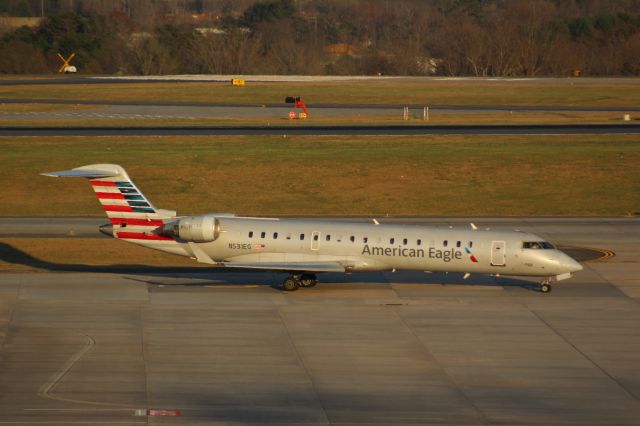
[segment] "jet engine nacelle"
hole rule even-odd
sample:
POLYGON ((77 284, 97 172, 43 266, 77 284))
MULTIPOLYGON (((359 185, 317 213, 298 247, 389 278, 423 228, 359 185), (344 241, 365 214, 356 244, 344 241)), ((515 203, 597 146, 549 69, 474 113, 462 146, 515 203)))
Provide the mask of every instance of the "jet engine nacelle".
POLYGON ((218 219, 212 215, 200 215, 180 218, 174 221, 165 224, 162 228, 161 234, 167 236, 180 239, 185 241, 198 243, 215 241, 218 237, 220 232, 220 225, 218 219))

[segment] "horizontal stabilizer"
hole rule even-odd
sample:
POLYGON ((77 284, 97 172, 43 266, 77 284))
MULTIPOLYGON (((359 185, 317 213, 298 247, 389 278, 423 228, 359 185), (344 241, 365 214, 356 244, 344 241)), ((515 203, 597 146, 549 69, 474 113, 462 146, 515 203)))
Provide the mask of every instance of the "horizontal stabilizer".
POLYGON ((337 262, 224 262, 222 266, 230 268, 255 269, 266 270, 289 272, 299 271, 300 272, 345 272, 345 267, 337 262))
POLYGON ((119 175, 119 173, 114 171, 97 170, 77 169, 69 170, 54 172, 42 173, 41 175, 52 177, 81 177, 93 179, 93 178, 97 178, 114 177, 119 175))

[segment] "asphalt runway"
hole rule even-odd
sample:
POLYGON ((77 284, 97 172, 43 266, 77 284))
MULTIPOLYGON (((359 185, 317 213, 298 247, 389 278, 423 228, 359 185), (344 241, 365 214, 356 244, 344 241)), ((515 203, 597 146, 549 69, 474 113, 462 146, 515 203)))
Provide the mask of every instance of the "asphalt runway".
MULTIPOLYGON (((457 274, 392 273, 323 275, 317 287, 284 294, 278 288, 282 274, 197 270, 169 272, 164 270, 60 272, 65 269, 36 272, 0 272, 0 424, 82 423, 145 424, 297 423, 312 424, 525 424, 640 425, 640 232, 638 218, 400 218, 405 221, 460 225, 472 219, 480 226, 517 228, 534 231, 559 244, 605 248, 616 253, 612 258, 584 263, 585 269, 571 279, 557 284, 551 294, 537 293, 533 280, 478 276, 465 280, 457 274)), ((18 234, 48 226, 51 232, 62 232, 75 221, 88 230, 98 218, 63 218, 59 221, 7 218, 0 221, 0 231, 18 234)))
POLYGON ((395 125, 373 126, 367 125, 321 126, 292 125, 286 126, 175 126, 85 127, 0 127, 0 136, 164 136, 179 135, 202 136, 229 135, 574 135, 597 134, 640 134, 640 124, 613 124, 609 125, 593 124, 579 124, 577 125, 441 125, 435 126, 413 125, 395 125))

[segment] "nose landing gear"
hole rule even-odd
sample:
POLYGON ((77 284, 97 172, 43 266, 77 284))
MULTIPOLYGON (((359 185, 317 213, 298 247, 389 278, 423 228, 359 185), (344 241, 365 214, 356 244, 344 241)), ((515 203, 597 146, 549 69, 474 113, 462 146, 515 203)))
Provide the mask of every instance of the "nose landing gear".
POLYGON ((284 291, 293 291, 297 290, 301 287, 313 287, 319 282, 315 274, 303 274, 301 275, 291 275, 284 280, 282 286, 284 291))
POLYGON ((551 292, 552 288, 551 283, 551 278, 547 277, 543 279, 539 285, 539 291, 543 293, 547 293, 551 292))

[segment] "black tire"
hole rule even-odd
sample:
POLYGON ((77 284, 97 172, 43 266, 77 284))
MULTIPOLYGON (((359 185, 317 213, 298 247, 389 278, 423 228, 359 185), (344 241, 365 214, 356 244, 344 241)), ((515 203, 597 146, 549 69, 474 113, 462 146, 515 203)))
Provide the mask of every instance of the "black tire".
POLYGON ((303 274, 301 277, 300 282, 300 286, 305 287, 314 287, 318 282, 317 278, 312 274, 303 274))
POLYGON ((540 291, 543 293, 547 293, 551 292, 552 287, 550 286, 552 285, 544 283, 540 285, 540 291))
POLYGON ((293 277, 289 277, 284 280, 283 285, 283 290, 288 291, 295 291, 299 289, 300 285, 299 281, 297 280, 293 277))

